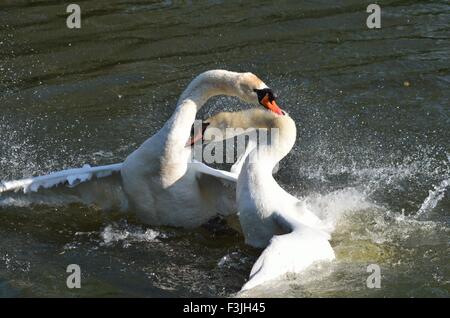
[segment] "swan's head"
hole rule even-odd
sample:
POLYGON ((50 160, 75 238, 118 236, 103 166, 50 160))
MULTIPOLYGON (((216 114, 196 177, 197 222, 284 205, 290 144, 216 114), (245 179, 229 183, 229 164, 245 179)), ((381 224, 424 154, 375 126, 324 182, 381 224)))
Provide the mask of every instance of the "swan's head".
POLYGON ((238 80, 237 85, 237 89, 238 97, 243 100, 249 103, 254 104, 259 104, 263 106, 267 109, 279 115, 283 115, 284 113, 281 109, 276 102, 276 96, 272 90, 260 79, 252 73, 248 72, 246 73, 241 73, 238 80))
POLYGON ((295 123, 291 117, 285 112, 283 117, 259 108, 250 109, 234 112, 220 112, 206 119, 200 123, 198 121, 192 129, 190 143, 187 145, 191 145, 201 140, 202 143, 217 142, 243 134, 251 134, 257 130, 262 129, 271 134, 273 129, 279 133, 280 141, 285 144, 289 144, 289 151, 292 147, 296 137, 296 128, 295 123))

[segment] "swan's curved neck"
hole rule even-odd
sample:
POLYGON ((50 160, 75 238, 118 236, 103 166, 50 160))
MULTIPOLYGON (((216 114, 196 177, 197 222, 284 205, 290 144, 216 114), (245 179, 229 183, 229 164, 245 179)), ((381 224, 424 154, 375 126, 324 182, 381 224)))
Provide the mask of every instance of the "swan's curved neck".
POLYGON ((196 104, 198 111, 205 102, 210 98, 217 95, 227 95, 236 96, 237 84, 240 75, 239 73, 222 70, 211 70, 203 73, 199 75, 192 81, 181 95, 178 103, 177 108, 183 107, 186 102, 192 102, 196 104))
MULTIPOLYGON (((240 128, 234 132, 238 135, 243 131, 254 130, 260 130, 258 141, 254 138, 257 136, 250 136, 249 144, 245 152, 234 166, 236 171, 242 171, 241 164, 247 165, 247 167, 242 166, 243 170, 250 169, 257 169, 262 168, 261 172, 272 174, 273 167, 291 151, 296 139, 296 128, 295 123, 288 114, 281 115, 265 110, 255 108, 238 112, 225 112, 219 113, 207 119, 209 129, 213 128, 221 131, 222 136, 230 136, 234 134, 226 129, 231 128, 240 128)), ((208 129, 204 134, 208 136, 208 129)))
POLYGON ((237 89, 237 83, 239 79, 239 73, 222 70, 215 70, 205 72, 196 77, 188 86, 182 94, 179 100, 175 111, 167 123, 166 128, 168 131, 168 141, 171 147, 184 147, 190 133, 191 127, 195 120, 196 113, 206 102, 210 98, 217 95, 224 95, 235 96, 237 89))
POLYGON ((264 175, 269 174, 271 175, 274 168, 291 150, 296 140, 296 129, 295 124, 291 118, 287 116, 279 116, 273 120, 272 124, 269 130, 270 137, 267 143, 260 144, 252 151, 250 153, 247 159, 247 164, 249 171, 256 171, 260 174, 264 175))

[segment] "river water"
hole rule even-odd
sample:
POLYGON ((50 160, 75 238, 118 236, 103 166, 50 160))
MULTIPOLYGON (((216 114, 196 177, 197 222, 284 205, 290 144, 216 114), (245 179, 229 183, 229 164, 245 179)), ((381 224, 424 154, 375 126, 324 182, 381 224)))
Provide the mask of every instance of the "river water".
MULTIPOLYGON (((336 226, 331 243, 337 254, 336 260, 247 293, 243 296, 332 297, 450 297, 450 62, 450 3, 446 1, 379 1, 382 11, 381 29, 366 28, 366 8, 370 1, 118 1, 77 1, 82 11, 82 29, 66 28, 66 1, 41 0, 37 1, 3 0, 0 6, 0 180, 10 180, 88 164, 97 165, 119 162, 161 127, 173 112, 178 96, 193 77, 205 70, 218 68, 254 72, 278 92, 280 104, 297 122, 298 140, 293 150, 282 162, 276 178, 285 189, 305 201, 309 208, 336 226), (368 265, 377 264, 381 270, 381 288, 367 288, 368 265)), ((193 231, 143 225, 133 216, 79 204, 45 205, 0 197, 0 296, 164 297, 195 296, 235 296, 246 280, 259 251, 245 245, 241 236, 225 226, 205 227, 193 231), (67 264, 79 264, 82 270, 82 289, 66 288, 67 264)), ((234 110, 251 107, 231 98, 215 98, 202 109, 199 118, 225 109, 234 110)))

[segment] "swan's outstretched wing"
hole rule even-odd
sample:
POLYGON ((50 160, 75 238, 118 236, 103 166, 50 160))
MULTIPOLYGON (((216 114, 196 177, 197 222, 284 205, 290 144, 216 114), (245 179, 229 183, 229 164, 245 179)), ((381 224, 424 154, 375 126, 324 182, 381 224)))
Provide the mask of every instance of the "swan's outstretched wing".
POLYGON ((236 198, 236 185, 238 174, 222 170, 215 169, 195 160, 189 163, 189 168, 196 172, 199 188, 202 194, 203 199, 208 202, 211 207, 220 215, 225 216, 229 216, 237 213, 236 198))
POLYGON ((247 290, 274 279, 278 278, 287 273, 298 273, 304 270, 316 261, 331 260, 335 258, 334 252, 329 242, 330 236, 326 233, 303 224, 292 218, 280 214, 276 214, 275 218, 280 227, 287 229, 292 232, 287 234, 274 236, 267 247, 262 253, 252 268, 249 281, 243 287, 241 291, 247 290))
POLYGON ((125 194, 122 188, 120 175, 121 163, 104 166, 92 167, 86 165, 81 168, 71 169, 60 171, 37 177, 11 181, 0 182, 0 204, 3 205, 49 204, 58 205, 77 202, 87 204, 93 204, 105 209, 117 208, 124 211, 128 206, 128 202, 125 194))
MULTIPOLYGON (((86 165, 81 168, 69 169, 51 173, 47 175, 11 181, 0 182, 0 205, 11 205, 44 204, 59 205, 77 202, 97 206, 103 209, 113 209, 126 210, 128 206, 128 199, 122 187, 121 173, 122 163, 109 165, 93 167, 86 165)), ((190 162, 189 165, 199 176, 200 183, 208 196, 221 214, 228 215, 230 211, 235 211, 235 184, 237 180, 237 175, 230 172, 214 169, 200 162, 190 162)))
POLYGON ((51 173, 47 175, 11 181, 0 182, 0 194, 6 192, 12 191, 16 192, 21 191, 25 193, 32 192, 36 192, 41 188, 48 189, 59 185, 64 184, 70 187, 73 187, 79 184, 90 180, 95 177, 100 178, 112 175, 115 172, 119 172, 123 163, 114 164, 105 166, 92 167, 88 165, 85 165, 81 168, 69 169, 51 173))
POLYGON ((190 168, 191 168, 198 173, 203 174, 209 175, 219 179, 233 182, 237 182, 238 174, 239 173, 235 173, 217 169, 210 167, 203 163, 196 160, 192 160, 192 161, 188 163, 190 168))

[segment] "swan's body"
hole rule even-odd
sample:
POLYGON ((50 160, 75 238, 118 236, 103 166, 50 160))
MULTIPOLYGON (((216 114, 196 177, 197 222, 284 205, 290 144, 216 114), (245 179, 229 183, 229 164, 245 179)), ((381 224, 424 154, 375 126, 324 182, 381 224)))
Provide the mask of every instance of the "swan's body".
POLYGON ((241 290, 246 290, 290 272, 300 272, 316 261, 334 259, 334 252, 328 241, 330 236, 322 230, 322 222, 318 217, 303 207, 299 200, 282 189, 273 177, 272 172, 276 164, 289 153, 295 143, 296 135, 296 129, 294 121, 287 115, 278 115, 265 111, 256 109, 234 113, 222 113, 208 120, 218 127, 263 128, 278 129, 276 136, 268 144, 262 145, 254 142, 243 162, 239 175, 236 190, 239 218, 246 243, 252 246, 265 249, 253 267, 248 281, 241 290))

